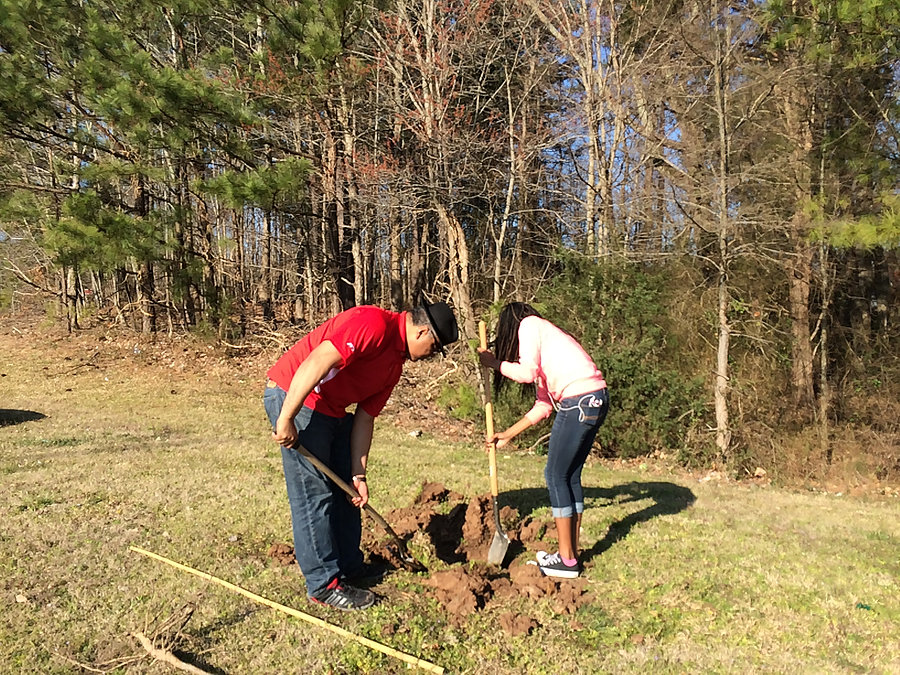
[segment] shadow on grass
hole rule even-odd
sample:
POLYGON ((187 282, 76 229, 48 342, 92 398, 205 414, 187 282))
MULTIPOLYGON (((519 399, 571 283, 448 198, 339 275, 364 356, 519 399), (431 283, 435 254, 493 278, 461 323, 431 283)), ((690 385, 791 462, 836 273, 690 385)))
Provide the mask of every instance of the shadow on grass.
POLYGON ((201 640, 214 640, 216 633, 230 627, 240 624, 258 611, 258 607, 249 607, 220 617, 216 620, 203 626, 190 631, 190 635, 201 640))
POLYGON ((0 409, 0 427, 10 426, 27 422, 40 420, 47 417, 42 413, 28 410, 0 409))
MULTIPOLYGON (((218 639, 216 634, 225 629, 240 624, 260 610, 256 607, 249 607, 223 616, 214 621, 196 629, 186 630, 185 634, 198 641, 200 646, 209 646, 218 639)), ((211 665, 201 656, 185 649, 172 648, 172 652, 174 656, 186 663, 212 675, 229 675, 226 671, 211 665)))
POLYGON ((213 666, 208 663, 202 658, 189 652, 176 649, 172 649, 172 654, 180 660, 211 675, 228 675, 228 672, 219 668, 213 666))
MULTIPOLYGON (((582 554, 582 561, 586 561, 607 551, 617 542, 625 538, 636 525, 660 516, 676 514, 690 507, 697 498, 690 489, 670 482, 630 482, 608 488, 588 487, 584 488, 587 509, 613 505, 617 506, 650 500, 650 504, 642 509, 631 513, 610 525, 605 536, 582 554)), ((531 515, 537 508, 549 506, 549 499, 546 488, 528 488, 502 493, 499 498, 501 505, 508 504, 517 508, 521 517, 531 515)))

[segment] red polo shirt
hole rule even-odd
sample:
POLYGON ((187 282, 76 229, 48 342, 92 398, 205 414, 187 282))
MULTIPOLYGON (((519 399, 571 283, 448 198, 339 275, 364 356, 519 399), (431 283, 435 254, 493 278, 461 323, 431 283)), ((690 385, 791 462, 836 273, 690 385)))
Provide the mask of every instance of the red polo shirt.
POLYGON ((287 392, 297 369, 310 352, 326 340, 331 342, 342 357, 342 362, 324 377, 304 401, 304 405, 326 415, 337 417, 345 416, 348 405, 356 403, 366 412, 374 417, 380 413, 399 379, 407 356, 406 333, 406 313, 397 313, 372 306, 360 306, 344 311, 319 326, 290 348, 267 373, 268 377, 287 392))

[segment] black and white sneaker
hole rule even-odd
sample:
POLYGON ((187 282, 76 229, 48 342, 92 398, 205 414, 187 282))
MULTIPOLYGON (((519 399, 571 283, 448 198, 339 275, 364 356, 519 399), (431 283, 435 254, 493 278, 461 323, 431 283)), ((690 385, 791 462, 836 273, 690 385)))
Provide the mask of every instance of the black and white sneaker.
POLYGON ((322 591, 310 598, 312 602, 332 607, 342 611, 348 611, 364 609, 372 606, 375 602, 375 594, 370 591, 356 588, 342 583, 337 579, 335 579, 322 591))
POLYGON ((580 575, 581 569, 580 565, 577 561, 573 566, 566 565, 562 559, 560 553, 555 553, 538 557, 538 565, 541 572, 545 576, 561 578, 576 578, 580 575))

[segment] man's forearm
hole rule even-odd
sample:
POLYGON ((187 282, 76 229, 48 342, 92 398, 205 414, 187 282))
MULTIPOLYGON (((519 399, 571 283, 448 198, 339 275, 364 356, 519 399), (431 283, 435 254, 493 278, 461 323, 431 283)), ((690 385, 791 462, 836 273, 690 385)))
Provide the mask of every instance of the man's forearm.
POLYGON ((366 475, 368 456, 374 433, 374 417, 365 412, 361 407, 357 407, 352 428, 350 445, 351 453, 351 475, 366 475))

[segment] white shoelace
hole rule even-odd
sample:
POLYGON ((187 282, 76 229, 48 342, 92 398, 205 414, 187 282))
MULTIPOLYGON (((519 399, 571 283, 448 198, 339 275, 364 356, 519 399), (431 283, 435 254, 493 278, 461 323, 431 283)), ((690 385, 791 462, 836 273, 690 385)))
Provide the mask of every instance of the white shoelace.
POLYGON ((541 562, 541 566, 551 566, 559 564, 562 564, 561 554, 557 553, 551 554, 544 557, 541 562))

